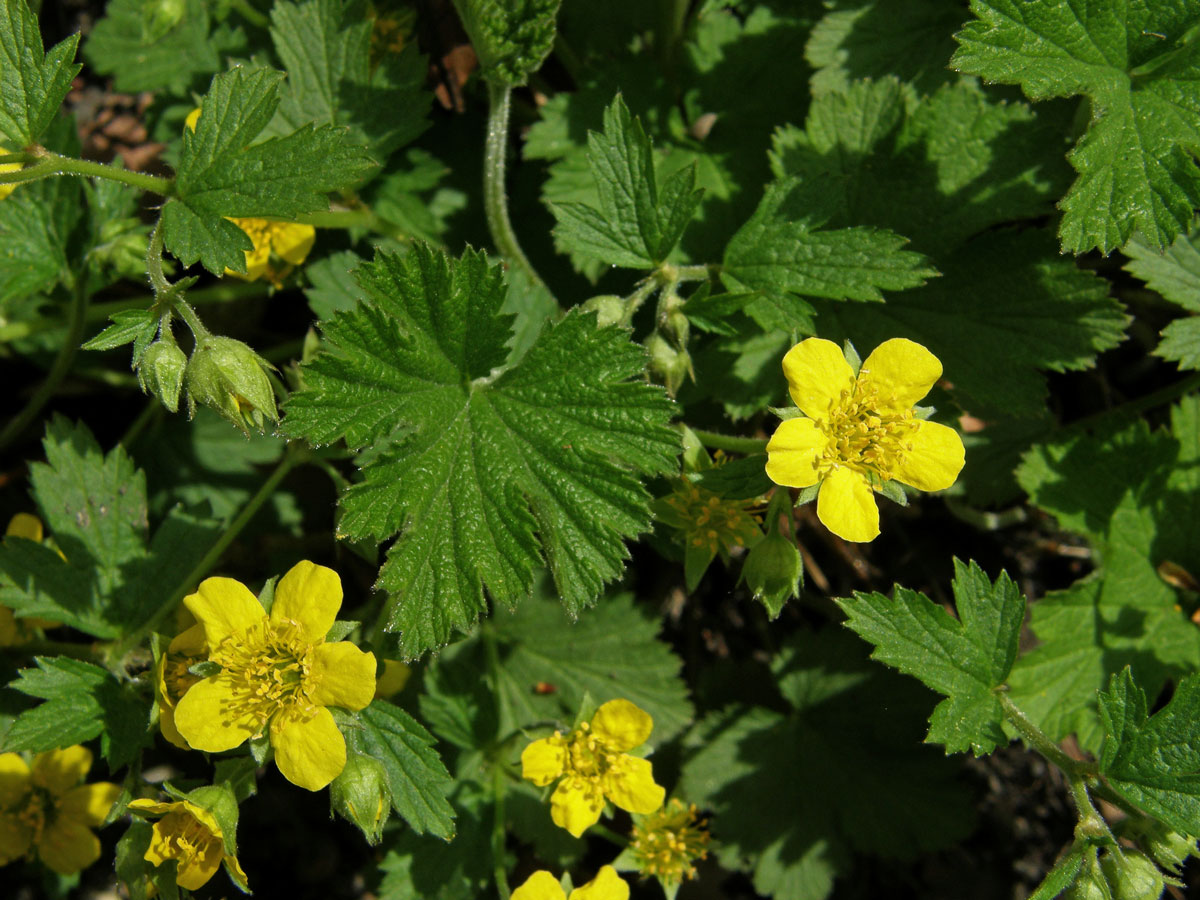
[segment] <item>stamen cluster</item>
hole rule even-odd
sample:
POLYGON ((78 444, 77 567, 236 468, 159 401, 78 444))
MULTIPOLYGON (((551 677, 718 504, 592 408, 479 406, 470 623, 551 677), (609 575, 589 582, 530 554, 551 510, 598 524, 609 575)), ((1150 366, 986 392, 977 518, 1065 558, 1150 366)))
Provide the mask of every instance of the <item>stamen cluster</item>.
POLYGON ((696 877, 694 862, 706 858, 710 836, 706 828, 706 823, 694 804, 686 806, 676 798, 672 798, 662 809, 643 818, 635 825, 630 848, 642 875, 654 877, 665 883, 675 884, 696 877))

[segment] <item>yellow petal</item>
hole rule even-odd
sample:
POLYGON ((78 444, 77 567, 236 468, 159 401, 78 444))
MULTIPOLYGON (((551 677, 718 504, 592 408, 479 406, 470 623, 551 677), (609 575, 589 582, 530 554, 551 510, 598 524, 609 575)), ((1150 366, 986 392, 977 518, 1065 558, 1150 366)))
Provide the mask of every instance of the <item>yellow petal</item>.
POLYGON ((304 639, 312 643, 322 641, 334 622, 343 598, 340 578, 334 570, 303 560, 295 565, 281 578, 276 587, 271 613, 272 623, 278 623, 289 620, 300 625, 304 639))
POLYGON ((603 780, 603 792, 615 805, 627 811, 642 814, 649 814, 659 809, 665 798, 665 789, 654 782, 651 764, 649 760, 623 755, 613 761, 603 780))
POLYGON ((0 812, 0 866, 6 865, 11 862, 24 856, 27 852, 30 846, 32 838, 32 829, 15 815, 0 812))
POLYGON ((62 795, 83 781, 91 766, 93 757, 91 751, 81 745, 75 745, 71 747, 49 751, 35 756, 32 766, 32 782, 56 795, 62 795))
POLYGON ((90 827, 98 827, 105 821, 121 793, 121 786, 106 782, 95 782, 81 785, 69 790, 63 795, 59 804, 60 815, 66 815, 90 827))
POLYGON ((842 393, 851 389, 854 384, 854 374, 841 349, 833 342, 817 338, 810 338, 790 348, 783 360, 783 369, 789 385, 789 391, 794 403, 810 418, 824 421, 827 417, 831 406, 840 402, 842 393))
POLYGON ((30 768, 21 756, 14 752, 0 753, 0 811, 14 807, 18 802, 30 790, 30 768))
MULTIPOLYGON (((207 649, 204 626, 198 623, 189 627, 172 639, 168 647, 168 653, 190 656, 201 656, 207 649)), ((261 613, 261 606, 258 607, 261 613)))
POLYGON ((412 671, 407 664, 394 660, 386 659, 383 663, 383 673, 377 678, 375 698, 388 699, 402 691, 411 677, 412 671))
POLYGON ((39 857, 49 868, 61 874, 73 874, 89 866, 99 858, 101 850, 100 842, 92 832, 79 821, 64 817, 60 817, 45 827, 36 845, 39 857))
MULTIPOLYGON (((548 871, 540 870, 535 872, 522 884, 511 893, 511 900, 566 900, 566 896, 558 880, 553 877, 548 871)), ((571 892, 573 896, 577 892, 571 892)))
POLYGON ((313 654, 311 668, 306 680, 311 684, 310 695, 312 702, 320 706, 337 706, 352 710, 362 709, 371 702, 375 694, 376 683, 375 679, 376 661, 372 653, 362 651, 348 640, 329 644, 318 644, 313 654))
POLYGON ((551 797, 551 817, 555 824, 565 829, 575 837, 580 837, 586 829, 597 822, 604 807, 604 800, 602 792, 596 783, 578 777, 569 777, 560 782, 551 797))
POLYGON ((942 375, 942 366, 938 358, 922 345, 903 338, 895 338, 880 344, 863 363, 859 377, 860 386, 878 389, 881 410, 906 410, 922 399, 942 375))
POLYGON ((185 118, 185 122, 184 123, 186 128, 194 131, 199 118, 201 114, 201 107, 196 107, 189 112, 185 118))
POLYGON ((207 645, 214 649, 228 636, 242 631, 254 625, 266 615, 254 594, 240 582, 227 577, 209 577, 201 583, 196 592, 185 597, 183 603, 203 627, 207 645))
POLYGON ((134 813, 150 815, 162 815, 169 812, 180 804, 177 802, 160 802, 147 799, 136 799, 131 801, 127 805, 127 809, 134 813))
POLYGON ((294 265, 302 264, 313 247, 315 240, 315 228, 311 225, 289 222, 272 222, 270 242, 272 250, 284 260, 294 265))
POLYGON ((42 542, 44 534, 43 525, 39 517, 26 513, 17 513, 10 519, 5 532, 6 536, 14 536, 37 542, 42 542))
POLYGON ((593 880, 571 892, 569 900, 628 900, 630 893, 629 885, 617 873, 613 866, 605 865, 599 871, 597 875, 593 880))
POLYGON ((224 671, 193 685, 176 705, 174 719, 176 728, 191 748, 211 752, 219 752, 237 747, 260 731, 262 723, 257 717, 247 713, 245 707, 238 703, 234 692, 232 679, 224 671))
MULTIPOLYGON (((224 854, 222 842, 216 836, 211 836, 207 839, 199 841, 193 853, 175 855, 178 861, 177 880, 178 886, 190 890, 197 890, 209 881, 220 867, 224 854)), ((155 831, 166 823, 167 819, 155 824, 155 831)), ((187 816, 182 811, 180 817, 187 816)))
POLYGON ((652 717, 627 699, 614 699, 603 704, 596 712, 591 722, 591 728, 596 737, 604 741, 611 750, 623 751, 642 745, 649 737, 653 726, 652 717))
POLYGON ((322 789, 341 773, 346 763, 346 748, 344 739, 337 727, 332 715, 326 708, 320 708, 309 719, 295 711, 287 710, 275 716, 271 723, 271 741, 277 766, 286 779, 300 787, 313 791, 322 789))
POLYGON ((924 491, 937 491, 946 489, 953 485, 964 464, 965 452, 961 437, 954 429, 934 422, 917 421, 915 432, 904 441, 908 446, 900 462, 892 466, 892 475, 900 481, 924 491))
POLYGON ((817 483, 819 479, 817 464, 828 443, 826 436, 811 418, 794 418, 782 422, 775 431, 767 445, 768 460, 766 466, 766 474, 774 483, 790 487, 808 487, 817 483))
POLYGON ((875 498, 867 477, 845 466, 839 466, 831 471, 821 484, 817 505, 817 515, 821 522, 835 534, 848 541, 865 542, 873 540, 879 533, 879 516, 875 498))
POLYGON ((566 751, 564 739, 558 734, 551 737, 534 741, 525 748, 521 755, 522 777, 538 786, 546 786, 563 774, 566 761, 566 751))

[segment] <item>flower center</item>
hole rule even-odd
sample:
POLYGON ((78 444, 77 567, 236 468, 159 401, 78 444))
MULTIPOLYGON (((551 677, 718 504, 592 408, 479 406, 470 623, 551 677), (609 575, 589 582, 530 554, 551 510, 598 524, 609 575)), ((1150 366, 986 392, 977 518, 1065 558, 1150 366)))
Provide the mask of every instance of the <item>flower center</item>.
POLYGON ((26 829, 30 835, 30 846, 36 846, 40 841, 44 828, 54 820, 57 809, 53 797, 45 789, 34 787, 18 801, 11 811, 18 823, 26 829))
POLYGON ((167 699, 172 706, 176 705, 185 692, 193 685, 202 679, 189 671, 189 667, 204 658, 200 655, 190 655, 182 653, 168 653, 164 659, 162 679, 167 699))
POLYGON ((694 860, 706 858, 709 835, 695 805, 685 806, 677 798, 659 811, 644 818, 639 826, 635 826, 631 848, 643 875, 657 877, 663 881, 676 883, 695 877, 694 860))
POLYGON ((306 719, 315 714, 318 708, 307 695, 311 686, 308 678, 312 663, 313 645, 304 639, 299 624, 292 620, 273 622, 265 616, 249 628, 226 637, 211 655, 211 659, 221 665, 230 682, 232 696, 231 711, 235 717, 255 718, 261 727, 276 713, 285 709, 306 719))
POLYGON ((167 838, 168 851, 162 855, 187 860, 206 857, 217 839, 210 829, 201 822, 196 817, 185 811, 173 811, 162 820, 159 826, 161 831, 167 838))
POLYGON ((916 427, 911 408, 900 411, 886 408, 881 402, 877 386, 860 381, 842 392, 839 400, 832 405, 828 419, 820 425, 827 438, 826 448, 816 462, 819 474, 823 477, 836 466, 846 466, 868 475, 876 475, 881 482, 891 480, 893 471, 912 447, 909 439, 916 427))
POLYGON ((585 722, 580 725, 578 729, 566 737, 567 749, 567 757, 566 766, 568 773, 589 780, 594 780, 608 771, 616 755, 604 742, 591 732, 589 723, 585 722))

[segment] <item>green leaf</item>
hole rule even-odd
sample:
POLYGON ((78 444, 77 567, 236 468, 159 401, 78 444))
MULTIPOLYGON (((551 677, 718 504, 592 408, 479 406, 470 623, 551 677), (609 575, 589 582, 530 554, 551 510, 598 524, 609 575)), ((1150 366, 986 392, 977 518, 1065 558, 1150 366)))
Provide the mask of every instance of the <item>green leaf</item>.
POLYGON ((132 342, 135 346, 134 358, 139 358, 138 345, 143 349, 158 334, 159 320, 149 309, 119 310, 111 316, 112 324, 82 345, 82 349, 100 351, 113 349, 132 342))
POLYGON ((386 627, 401 632, 401 653, 410 657, 446 642, 455 629, 463 629, 485 611, 484 590, 499 604, 510 607, 533 590, 534 570, 545 560, 568 611, 576 614, 622 571, 624 540, 648 528, 648 500, 640 476, 669 470, 679 450, 678 435, 666 425, 673 407, 659 388, 631 380, 643 371, 644 355, 622 328, 596 328, 594 316, 574 312, 545 330, 517 364, 504 370, 510 318, 498 312, 506 296, 501 271, 470 250, 457 261, 418 243, 403 259, 383 252, 356 272, 369 301, 325 324, 325 350, 303 369, 306 387, 288 400, 285 430, 319 445, 342 439, 354 450, 371 450, 362 479, 343 496, 340 534, 355 539, 396 537, 378 581, 391 595, 386 627))
POLYGON ((1064 215, 1058 232, 1065 251, 1081 253, 1096 247, 1105 253, 1121 246, 1138 230, 1152 246, 1163 248, 1190 226, 1195 207, 1200 206, 1200 177, 1193 156, 1200 143, 1200 58, 1195 41, 1195 26, 1200 25, 1200 10, 1187 3, 1140 2, 1115 5, 1103 2, 1064 3, 1053 0, 972 0, 971 8, 977 17, 956 36, 960 46, 950 63, 960 71, 1019 86, 1034 100, 1083 94, 1091 100, 1093 112, 1088 129, 1069 158, 1080 176, 1060 203, 1064 215))
POLYGON ((129 763, 153 737, 149 732, 149 700, 118 681, 103 668, 78 660, 62 657, 34 657, 37 668, 20 670, 10 688, 46 702, 20 714, 3 740, 3 750, 41 752, 82 743, 100 735, 102 752, 112 771, 129 763))
POLYGON ((1200 675, 1190 674, 1181 680, 1167 705, 1148 718, 1147 696, 1136 682, 1129 667, 1112 676, 1108 691, 1100 693, 1100 709, 1105 735, 1100 757, 1101 770, 1109 786, 1130 803, 1162 821, 1175 830, 1195 837, 1200 836, 1200 688, 1200 675))
POLYGON ((1162 332, 1162 339, 1154 352, 1166 360, 1175 361, 1180 369, 1200 369, 1200 318, 1190 317, 1170 323, 1162 332))
POLYGON ((308 0, 302 3, 278 2, 271 10, 271 38, 288 76, 282 100, 266 134, 287 135, 309 123, 348 126, 352 142, 367 146, 373 158, 381 162, 397 148, 415 139, 427 126, 426 115, 433 95, 423 89, 427 66, 413 44, 398 56, 387 53, 372 72, 370 53, 372 20, 366 17, 364 3, 339 0, 308 0), (381 108, 390 111, 380 116, 381 108))
POLYGON ((734 236, 726 249, 721 279, 731 291, 758 291, 776 308, 770 312, 758 301, 747 307, 747 313, 765 328, 805 328, 811 308, 801 297, 819 297, 836 300, 882 301, 882 290, 902 290, 919 286, 938 274, 921 254, 901 249, 908 240, 889 231, 866 228, 850 228, 822 231, 817 224, 802 219, 791 198, 800 183, 793 178, 769 186, 754 216, 734 236))
POLYGON ((1200 312, 1200 221, 1193 223, 1190 231, 1177 237, 1165 251, 1147 241, 1140 235, 1133 236, 1122 250, 1130 259, 1123 268, 1146 283, 1147 287, 1158 292, 1166 299, 1191 312, 1200 312))
POLYGON ((505 86, 521 86, 539 68, 552 49, 555 35, 555 20, 562 0, 454 0, 454 4, 479 60, 484 77, 505 86))
POLYGON ((1053 900, 1074 883, 1077 875, 1083 864, 1085 854, 1089 845, 1081 842, 1075 846, 1062 858, 1055 865, 1043 880, 1034 893, 1030 895, 1029 900, 1053 900))
POLYGON ((74 61, 80 34, 71 35, 45 53, 37 20, 25 0, 4 0, 0 5, 0 135, 15 148, 23 148, 35 144, 57 116, 72 81, 82 67, 74 61))
POLYGON ((707 715, 689 736, 678 793, 712 812, 714 827, 721 837, 715 853, 726 868, 750 872, 757 893, 781 900, 820 900, 830 892, 835 876, 853 871, 852 852, 904 858, 952 843, 970 829, 970 812, 953 764, 931 748, 920 746, 920 723, 930 707, 926 690, 864 660, 862 645, 845 632, 828 632, 798 634, 772 666, 776 677, 789 686, 787 713, 740 705, 707 715))
POLYGON ((983 234, 938 264, 944 275, 923 288, 889 296, 887 303, 848 309, 842 304, 817 303, 822 336, 839 342, 848 338, 864 353, 885 340, 903 335, 924 345, 940 359, 960 406, 979 416, 1034 417, 1044 411, 1047 389, 1039 369, 1060 372, 1087 368, 1098 353, 1122 341, 1127 320, 1120 304, 1108 297, 1106 283, 1057 255, 1052 239, 1046 232, 1009 230, 983 234))
POLYGON ((949 753, 971 750, 979 757, 1008 742, 1001 726, 1003 711, 995 692, 1007 679, 1017 652, 1019 635, 1026 602, 1008 576, 1002 572, 994 585, 976 564, 964 565, 955 559, 954 592, 959 621, 922 594, 897 586, 893 600, 875 592, 835 600, 849 618, 846 626, 877 646, 871 656, 898 669, 948 697, 932 713, 927 741, 943 743, 949 753))
POLYGON ((171 5, 175 14, 156 23, 147 21, 147 8, 156 5, 142 0, 111 0, 106 7, 104 17, 95 23, 84 46, 84 55, 92 68, 99 74, 112 76, 115 89, 124 92, 134 92, 166 90, 175 95, 184 95, 198 77, 219 71, 222 67, 221 45, 240 41, 241 35, 226 34, 220 41, 210 37, 209 5, 203 0, 179 0, 171 5))
POLYGON ((202 113, 194 131, 185 129, 173 196, 163 205, 162 220, 165 246, 187 267, 199 260, 209 271, 219 275, 227 268, 245 272, 244 251, 252 248, 249 236, 225 217, 289 217, 329 208, 325 193, 354 185, 373 164, 363 148, 355 144, 345 130, 328 125, 303 127, 288 135, 252 144, 272 118, 279 103, 278 90, 283 74, 274 70, 239 67, 215 76, 201 104, 202 113))
POLYGON ((359 290, 352 272, 366 261, 355 252, 347 250, 336 253, 306 266, 305 273, 310 285, 304 291, 311 310, 318 320, 330 320, 335 313, 352 310, 358 304, 359 290))
POLYGON ((639 119, 633 118, 619 93, 604 113, 603 132, 589 132, 587 161, 598 192, 599 207, 577 202, 558 202, 550 207, 558 222, 554 235, 560 244, 573 252, 607 263, 632 268, 651 269, 665 261, 679 240, 697 208, 703 192, 695 190, 695 169, 685 168, 664 179, 659 189, 652 146, 639 119))
POLYGON ((448 840, 454 837, 454 812, 447 800, 453 782, 433 747, 435 740, 424 727, 403 710, 386 701, 376 700, 356 715, 359 727, 348 734, 355 749, 376 759, 384 765, 395 811, 419 834, 428 832, 448 840))

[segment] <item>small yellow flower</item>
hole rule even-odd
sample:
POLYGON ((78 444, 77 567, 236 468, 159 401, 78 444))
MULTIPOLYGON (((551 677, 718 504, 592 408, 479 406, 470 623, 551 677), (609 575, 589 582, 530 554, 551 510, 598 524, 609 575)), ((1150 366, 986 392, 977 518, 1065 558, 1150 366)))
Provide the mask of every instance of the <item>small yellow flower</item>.
POLYGON ((594 879, 581 887, 573 889, 568 897, 559 883, 550 872, 543 870, 536 871, 521 885, 512 892, 510 900, 628 900, 630 893, 629 885, 619 876, 611 865, 604 865, 594 879))
POLYGON ((241 886, 246 885, 246 877, 235 855, 225 853, 225 841, 222 829, 211 811, 189 801, 157 802, 145 798, 128 803, 128 809, 135 814, 162 817, 153 824, 151 842, 143 858, 157 867, 171 858, 178 862, 176 882, 182 888, 196 890, 208 882, 223 862, 229 868, 231 877, 241 886))
POLYGON ((294 267, 303 263, 315 243, 315 228, 311 225, 255 218, 227 218, 243 230, 253 242, 253 250, 245 251, 246 273, 241 273, 228 269, 224 273, 250 282, 265 277, 277 288, 282 287, 283 279, 294 267), (287 265, 279 266, 272 262, 272 256, 282 259, 287 265))
POLYGON ((633 862, 642 875, 656 877, 665 887, 695 878, 694 860, 706 858, 709 835, 695 805, 685 806, 678 798, 673 798, 658 811, 636 821, 629 850, 633 862))
POLYGON ((650 813, 661 807, 666 791, 654 781, 651 762, 624 753, 646 742, 654 725, 650 716, 628 700, 616 699, 602 705, 591 720, 565 735, 560 733, 532 742, 521 755, 523 777, 539 786, 546 786, 561 778, 551 797, 551 820, 577 837, 598 821, 606 798, 622 809, 636 813, 650 813))
POLYGON ((92 753, 84 746, 77 745, 36 755, 31 766, 17 753, 0 753, 0 866, 35 853, 50 869, 62 874, 71 874, 82 870, 97 860, 101 851, 100 843, 91 830, 103 823, 120 794, 120 786, 106 782, 81 784, 92 764, 92 753))
POLYGON ((269 617, 253 594, 237 580, 220 577, 208 578, 183 602, 203 628, 210 659, 223 670, 190 686, 175 706, 174 722, 181 736, 192 748, 214 753, 232 749, 267 730, 279 770, 292 783, 313 791, 325 787, 343 770, 347 746, 327 706, 359 710, 371 703, 375 689, 376 658, 347 641, 325 643, 325 636, 334 622, 343 597, 339 576, 332 570, 303 560, 286 573, 277 585, 269 617))
POLYGON ((190 667, 207 658, 207 647, 203 625, 194 624, 171 640, 166 651, 161 654, 156 665, 156 699, 159 715, 160 731, 169 742, 183 749, 190 748, 179 732, 174 720, 175 707, 188 689, 202 679, 188 671, 190 667))
POLYGON ((791 348, 782 362, 792 399, 805 416, 782 421, 767 445, 766 473, 776 484, 801 488, 819 485, 817 516, 832 532, 849 541, 870 541, 879 534, 879 516, 873 493, 893 479, 924 491, 944 490, 953 484, 965 461, 962 438, 951 428, 914 417, 912 408, 930 389, 943 372, 940 361, 922 345, 905 339, 891 339, 875 349, 863 364, 857 377, 836 343, 812 337, 791 348))

